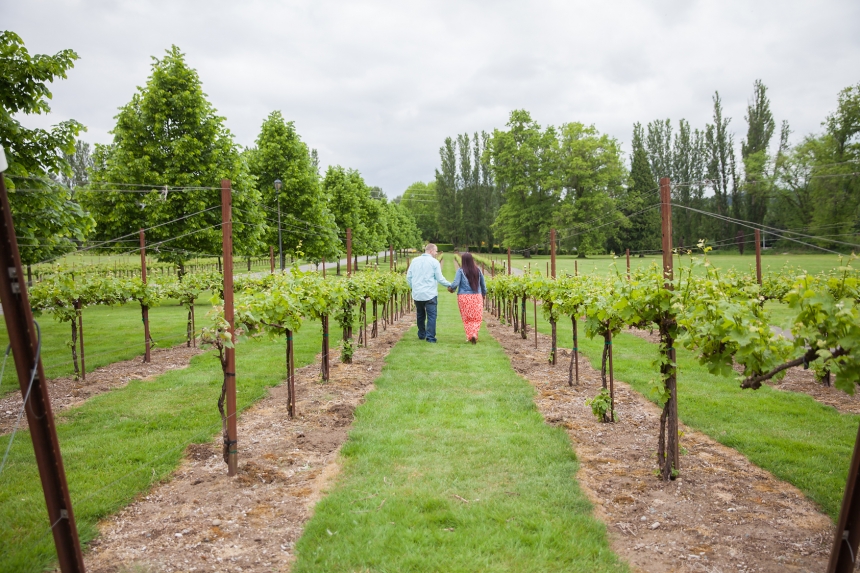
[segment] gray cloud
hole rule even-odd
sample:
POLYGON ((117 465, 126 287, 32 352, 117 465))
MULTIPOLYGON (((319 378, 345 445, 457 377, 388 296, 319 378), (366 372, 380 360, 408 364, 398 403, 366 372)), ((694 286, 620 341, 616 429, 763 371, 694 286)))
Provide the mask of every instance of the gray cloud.
POLYGON ((745 133, 744 113, 754 80, 760 77, 768 87, 776 120, 788 119, 797 137, 820 129, 820 123, 835 106, 837 91, 860 80, 860 4, 847 0, 824 1, 692 2, 681 0, 595 2, 455 2, 448 0, 429 2, 225 2, 34 0, 21 4, 2 0, 3 26, 20 33, 32 53, 52 53, 64 48, 74 48, 82 58, 66 80, 54 84, 53 115, 25 120, 28 125, 47 125, 73 116, 89 127, 85 140, 108 143, 115 113, 148 78, 152 56, 160 57, 171 44, 177 44, 200 74, 207 94, 241 144, 252 145, 265 115, 277 108, 294 121, 305 142, 319 150, 323 165, 340 164, 359 169, 368 181, 394 196, 415 180, 430 180, 438 163, 438 150, 446 136, 503 127, 512 108, 526 108, 542 126, 580 120, 628 143, 633 123, 661 118, 686 119, 699 128, 710 120, 712 93, 719 90, 738 142, 745 133))

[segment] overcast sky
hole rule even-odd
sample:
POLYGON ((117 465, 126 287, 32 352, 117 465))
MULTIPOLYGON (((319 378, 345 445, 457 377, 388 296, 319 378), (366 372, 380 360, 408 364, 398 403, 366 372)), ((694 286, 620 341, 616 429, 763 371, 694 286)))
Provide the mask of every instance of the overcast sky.
POLYGON ((150 74, 151 59, 176 43, 200 75, 204 90, 240 145, 252 146, 264 117, 277 108, 294 123, 305 143, 319 151, 323 167, 338 164, 360 170, 366 181, 394 197, 415 181, 431 181, 439 161, 438 151, 446 136, 504 127, 511 109, 525 108, 542 127, 578 120, 619 139, 628 153, 633 122, 685 118, 696 128, 711 120, 713 91, 719 90, 738 143, 745 133, 744 113, 756 78, 765 81, 777 123, 787 119, 795 133, 792 139, 820 130, 820 122, 835 108, 838 91, 860 81, 860 3, 856 0, 707 1, 661 0, 648 2, 534 1, 330 2, 222 1, 0 0, 0 27, 20 34, 31 54, 74 49, 81 57, 67 79, 53 84, 53 113, 45 118, 21 118, 27 127, 44 126, 73 117, 87 126, 86 141, 108 143, 118 107, 127 103, 150 74))

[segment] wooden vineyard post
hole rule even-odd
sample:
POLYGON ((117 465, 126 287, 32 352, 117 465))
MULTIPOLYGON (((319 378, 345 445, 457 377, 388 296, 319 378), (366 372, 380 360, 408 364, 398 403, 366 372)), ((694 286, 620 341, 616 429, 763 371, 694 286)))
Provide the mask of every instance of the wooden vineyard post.
POLYGON ((0 271, 0 298, 10 345, 18 378, 37 465, 47 508, 49 526, 54 539, 60 570, 64 573, 83 573, 85 569, 51 406, 49 393, 41 359, 42 338, 34 322, 19 252, 10 205, 2 172, 6 169, 5 154, 0 146, 0 271))
POLYGON ((393 245, 389 245, 390 271, 394 271, 396 267, 394 257, 394 250, 393 245))
POLYGON ((537 299, 533 297, 534 313, 534 334, 535 348, 538 349, 538 334, 537 311, 537 299))
POLYGON ((627 278, 629 282, 631 278, 630 265, 630 251, 628 247, 626 250, 626 258, 627 274, 627 278))
MULTIPOLYGON (((665 363, 661 365, 661 373, 668 396, 661 415, 658 449, 658 460, 663 481, 667 481, 675 478, 680 467, 680 453, 678 429, 677 384, 675 366, 676 356, 672 331, 675 325, 675 320, 671 312, 665 312, 660 321, 660 332, 662 345, 666 354, 665 363)), ((671 188, 669 178, 663 177, 660 181, 664 289, 673 290, 672 220, 671 215, 671 188)))
MULTIPOLYGON (((236 342, 234 323, 232 239, 232 208, 231 185, 230 180, 222 179, 221 184, 222 218, 223 281, 224 297, 224 316, 229 325, 229 331, 232 343, 236 342)), ((232 346, 225 348, 226 368, 224 372, 226 393, 226 428, 225 445, 229 477, 236 475, 238 467, 237 450, 237 416, 235 347, 232 346)))
POLYGON ((79 333, 78 337, 80 348, 81 376, 81 381, 86 381, 85 353, 84 346, 84 332, 82 318, 82 310, 80 301, 79 300, 75 303, 79 333))
POLYGON ((858 434, 855 443, 839 517, 836 529, 829 563, 826 572, 831 573, 852 573, 855 569, 856 557, 860 543, 860 481, 857 477, 860 473, 860 427, 858 427, 858 434))
POLYGON ((352 270, 352 229, 347 227, 346 234, 346 239, 347 261, 347 277, 351 276, 352 270))
POLYGON ((324 382, 329 380, 330 367, 329 360, 329 315, 325 315, 321 317, 322 335, 321 370, 321 377, 324 382))
POLYGON ((286 329, 286 340, 287 338, 286 351, 287 379, 288 405, 288 415, 291 419, 295 417, 295 395, 294 372, 294 350, 293 331, 289 329, 286 329))
MULTIPOLYGON (((144 325, 145 343, 145 354, 143 362, 148 363, 151 361, 151 345, 147 306, 141 306, 142 320, 144 325)), ((145 236, 144 229, 140 227, 139 234, 141 264, 141 278, 143 285, 147 284, 146 254, 145 245, 145 236)))
POLYGON ((511 275, 511 250, 509 246, 507 249, 507 274, 511 275))
POLYGON ((491 278, 494 278, 495 274, 495 259, 491 260, 491 278))
POLYGON ((322 276, 324 280, 326 277, 326 262, 325 257, 322 257, 322 276))
POLYGON ((270 246, 270 251, 269 255, 270 259, 270 274, 274 274, 275 266, 274 259, 273 246, 270 246))
POLYGON ((613 359, 613 355, 612 334, 610 330, 608 337, 608 356, 609 378, 610 404, 610 422, 616 422, 614 404, 614 382, 613 359))
POLYGON ((572 324, 572 350, 571 363, 569 369, 569 377, 568 382, 569 386, 573 386, 573 375, 574 373, 577 386, 579 382, 578 371, 578 330, 576 314, 575 314, 571 316, 572 324))
MULTIPOLYGON (((556 358, 557 350, 557 327, 556 320, 552 316, 552 303, 549 302, 550 317, 551 329, 551 362, 552 366, 555 366, 557 362, 556 358)), ((550 250, 551 262, 550 275, 553 280, 556 280, 556 230, 553 228, 550 233, 550 250)))
POLYGON ((761 256, 761 243, 760 232, 759 228, 754 230, 755 246, 756 268, 757 283, 761 286, 762 284, 761 256))

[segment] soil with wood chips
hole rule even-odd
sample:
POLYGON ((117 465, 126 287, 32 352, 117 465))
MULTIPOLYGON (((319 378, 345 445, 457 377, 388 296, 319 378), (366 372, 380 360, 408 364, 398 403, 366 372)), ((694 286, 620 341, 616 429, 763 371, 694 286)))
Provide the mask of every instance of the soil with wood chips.
POLYGON ((90 573, 165 573, 199 571, 242 572, 285 571, 294 559, 293 548, 316 504, 338 472, 338 452, 352 423, 353 413, 382 371, 385 356, 415 320, 409 315, 381 330, 367 348, 357 347, 351 365, 332 360, 329 383, 319 382, 320 360, 296 371, 297 415, 293 421, 287 417, 287 384, 273 387, 268 396, 243 413, 238 421, 239 469, 237 476, 229 478, 221 452, 220 434, 207 444, 188 446, 185 459, 171 478, 99 525, 101 535, 91 543, 85 561, 90 573))
POLYGON ((606 523, 612 547, 636 571, 653 573, 708 572, 804 572, 823 571, 827 564, 834 531, 833 522, 796 488, 754 465, 736 451, 682 425, 682 464, 680 478, 666 483, 655 475, 660 409, 625 383, 615 380, 617 423, 599 423, 584 401, 596 395, 601 387, 600 375, 581 354, 579 359, 580 385, 568 387, 569 351, 561 349, 557 366, 548 365, 549 336, 539 335, 539 349, 535 349, 532 330, 526 340, 485 312, 490 333, 504 346, 513 367, 536 388, 535 402, 547 423, 567 429, 580 463, 577 479, 594 504, 596 516, 606 523))

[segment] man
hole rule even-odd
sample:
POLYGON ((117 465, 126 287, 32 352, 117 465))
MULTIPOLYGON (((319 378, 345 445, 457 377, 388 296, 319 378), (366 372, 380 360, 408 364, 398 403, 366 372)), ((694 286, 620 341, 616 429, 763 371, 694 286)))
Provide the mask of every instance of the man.
POLYGON ((412 297, 415 302, 417 314, 418 338, 431 343, 436 343, 437 294, 437 282, 448 288, 451 284, 443 275, 440 264, 435 257, 438 251, 436 245, 431 243, 426 246, 424 254, 412 261, 407 273, 407 281, 412 291, 412 297))

